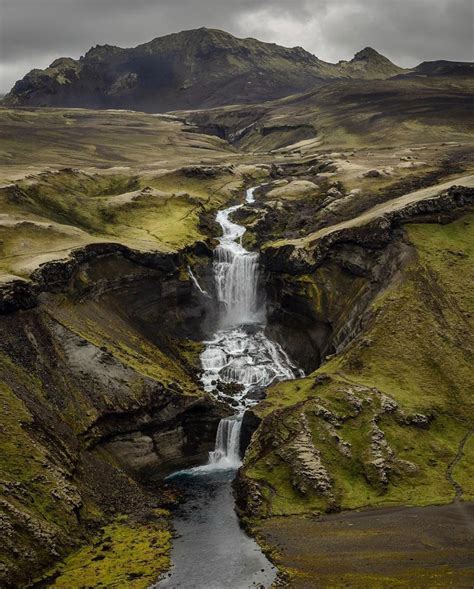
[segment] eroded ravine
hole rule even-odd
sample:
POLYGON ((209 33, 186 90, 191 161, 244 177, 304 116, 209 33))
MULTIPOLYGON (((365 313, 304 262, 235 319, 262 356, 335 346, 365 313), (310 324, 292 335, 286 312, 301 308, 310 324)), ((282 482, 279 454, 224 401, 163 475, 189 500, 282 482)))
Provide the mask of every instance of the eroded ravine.
MULTIPOLYGON (((201 358, 202 371, 201 379, 204 389, 218 400, 232 407, 233 415, 222 419, 218 428, 214 450, 209 455, 208 464, 178 472, 171 476, 173 482, 185 495, 186 499, 175 515, 174 524, 177 535, 172 554, 173 567, 167 577, 156 585, 157 588, 172 587, 218 588, 226 586, 245 589, 254 586, 269 586, 275 578, 275 569, 260 550, 256 542, 244 533, 235 514, 231 484, 241 463, 240 448, 240 434, 243 416, 246 410, 257 402, 264 388, 275 382, 295 378, 300 372, 280 346, 265 335, 265 306, 259 285, 259 253, 246 251, 241 242, 246 228, 231 221, 230 216, 244 205, 236 205, 218 212, 216 219, 222 229, 222 236, 214 253, 213 271, 218 329, 205 343, 201 358)), ((254 188, 246 191, 246 204, 252 205, 254 188)), ((197 280, 193 278, 198 289, 204 293, 197 280)))

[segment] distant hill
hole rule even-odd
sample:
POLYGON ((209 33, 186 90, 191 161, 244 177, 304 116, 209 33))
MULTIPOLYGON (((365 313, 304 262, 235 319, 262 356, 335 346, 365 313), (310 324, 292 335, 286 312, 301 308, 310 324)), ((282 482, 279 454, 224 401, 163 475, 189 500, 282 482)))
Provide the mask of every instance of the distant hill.
POLYGON ((314 150, 318 146, 346 149, 370 145, 397 145, 429 141, 471 141, 474 130, 474 117, 472 107, 472 98, 474 94, 474 76, 434 75, 414 75, 398 76, 385 80, 355 80, 335 81, 308 92, 261 104, 252 108, 240 106, 177 113, 202 131, 216 135, 227 140, 242 149, 265 152, 277 149, 305 149, 314 150))
POLYGON ((446 77, 449 76, 474 76, 474 63, 470 62, 460 62, 441 60, 431 61, 423 62, 413 69, 409 71, 401 73, 399 77, 432 76, 446 77))
POLYGON ((299 47, 289 48, 252 39, 239 39, 223 31, 203 28, 159 37, 143 45, 128 49, 107 45, 94 47, 78 60, 63 57, 56 60, 45 70, 34 69, 16 83, 2 103, 9 105, 107 108, 126 108, 155 112, 180 109, 204 108, 239 103, 253 103, 276 99, 315 88, 335 79, 384 79, 405 71, 369 47, 356 54, 352 60, 333 64, 325 62, 299 47))
POLYGON ((403 72, 404 70, 394 64, 387 58, 380 54, 372 48, 367 47, 356 54, 351 61, 340 61, 337 65, 342 77, 345 73, 349 77, 355 79, 387 79, 403 72))

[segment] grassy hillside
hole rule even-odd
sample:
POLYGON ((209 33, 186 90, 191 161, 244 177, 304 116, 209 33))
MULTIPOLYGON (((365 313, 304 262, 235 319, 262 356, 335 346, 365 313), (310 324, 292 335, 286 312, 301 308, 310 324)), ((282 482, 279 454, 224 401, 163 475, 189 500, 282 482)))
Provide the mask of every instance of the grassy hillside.
MULTIPOLYGON (((472 484, 462 472, 463 444, 470 453, 468 438, 474 413, 471 383, 474 346, 472 326, 474 299, 466 285, 474 278, 472 269, 474 217, 470 214, 447 225, 427 224, 406 226, 406 238, 417 252, 401 276, 373 303, 371 323, 342 354, 323 364, 316 372, 301 380, 279 384, 270 389, 268 398, 256 410, 264 420, 246 458, 243 474, 261 485, 262 499, 254 511, 258 516, 281 515, 355 508, 371 505, 417 505, 450 503, 456 495, 456 483, 462 486, 461 496, 472 497, 472 484)), ((317 295, 320 282, 317 271, 310 279, 317 295)))
POLYGON ((187 167, 145 176, 116 171, 103 174, 87 173, 74 169, 63 169, 57 172, 39 174, 0 188, 0 201, 2 205, 2 216, 0 220, 0 272, 5 276, 27 276, 42 263, 67 256, 72 249, 93 243, 118 242, 139 250, 175 251, 210 237, 209 230, 202 225, 202 217, 221 206, 235 195, 240 194, 249 170, 222 166, 206 168, 202 173, 200 168, 187 167))
POLYGON ((219 129, 221 134, 232 137, 236 145, 254 151, 263 152, 275 150, 299 153, 312 153, 319 149, 349 149, 365 147, 377 148, 425 142, 471 141, 474 124, 470 104, 474 88, 473 77, 396 78, 387 80, 333 82, 311 92, 288 97, 277 101, 260 104, 256 112, 244 107, 230 107, 187 114, 188 119, 207 129, 219 129))

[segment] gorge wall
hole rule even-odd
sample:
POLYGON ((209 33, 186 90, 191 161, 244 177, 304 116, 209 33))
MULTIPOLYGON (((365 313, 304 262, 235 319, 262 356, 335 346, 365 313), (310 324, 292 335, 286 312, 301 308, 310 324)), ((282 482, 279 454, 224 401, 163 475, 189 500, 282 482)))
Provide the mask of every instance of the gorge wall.
MULTIPOLYGON (((342 227, 326 235, 262 246, 270 333, 309 374, 306 379, 277 384, 243 422, 242 450, 250 443, 237 484, 239 507, 244 515, 252 517, 356 507, 390 501, 450 500, 454 490, 444 474, 468 428, 460 407, 466 407, 467 357, 469 350, 467 303, 461 296, 459 280, 468 257, 468 242, 436 266, 440 248, 450 252, 453 246, 439 243, 455 231, 464 236, 470 224, 462 217, 472 204, 473 189, 456 188, 402 210, 382 214, 368 224, 342 227), (443 370, 442 378, 433 372, 430 353, 443 370)), ((115 243, 76 249, 67 260, 43 264, 28 281, 17 280, 0 288, 0 390, 4 415, 0 439, 5 480, 0 481, 1 520, 5 540, 1 547, 7 566, 0 570, 0 582, 11 587, 29 581, 34 573, 89 538, 92 531, 116 514, 140 512, 160 503, 140 482, 148 475, 162 476, 178 468, 204 462, 214 443, 218 421, 230 411, 203 393, 198 381, 200 342, 212 328, 208 300, 193 283, 188 263, 205 289, 210 289, 211 256, 205 243, 174 254, 141 253, 115 243)))
POLYGON ((456 187, 418 203, 404 203, 403 208, 392 207, 370 220, 364 212, 360 222, 353 222, 299 239, 265 245, 263 256, 267 271, 270 333, 284 345, 291 346, 294 358, 298 358, 307 371, 305 379, 274 385, 249 419, 248 429, 256 428, 236 484, 239 510, 251 523, 272 516, 318 513, 376 505, 448 503, 457 497, 473 498, 473 486, 465 481, 460 494, 449 473, 463 456, 463 447, 471 432, 472 400, 469 393, 473 347, 471 323, 473 304, 472 296, 465 293, 465 281, 472 277, 472 188, 456 187))
MULTIPOLYGON (((0 482, 0 509, 3 534, 1 551, 7 565, 0 570, 1 586, 19 586, 32 579, 36 572, 88 538, 97 526, 110 520, 114 514, 143 512, 160 502, 157 495, 151 495, 137 481, 151 475, 162 475, 182 466, 202 463, 213 446, 218 422, 229 411, 201 391, 195 378, 207 300, 199 296, 186 269, 186 254, 140 254, 114 244, 77 250, 68 260, 43 265, 29 281, 19 281, 2 289, 0 336, 0 375, 3 420, 0 435, 2 470, 6 479, 0 482)), ((205 248, 197 246, 192 253, 197 263, 208 266, 205 248)))

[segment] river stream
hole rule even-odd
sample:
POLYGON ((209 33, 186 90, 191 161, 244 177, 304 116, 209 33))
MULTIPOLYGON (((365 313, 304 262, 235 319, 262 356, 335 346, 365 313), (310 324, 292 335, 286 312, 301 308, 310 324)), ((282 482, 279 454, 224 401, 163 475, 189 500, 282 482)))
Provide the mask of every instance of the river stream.
MULTIPOLYGON (((242 418, 245 410, 257 402, 256 390, 281 380, 292 379, 301 374, 278 344, 268 339, 264 332, 266 314, 259 287, 259 253, 246 251, 241 242, 246 228, 231 221, 230 216, 244 205, 240 204, 218 211, 216 219, 222 229, 222 236, 214 253, 213 272, 216 294, 219 304, 218 329, 207 342, 201 356, 203 389, 233 407, 234 415, 220 421, 214 449, 209 455, 208 464, 175 473, 169 479, 184 492, 186 499, 174 515, 174 524, 177 534, 172 551, 172 567, 167 577, 155 585, 155 589, 172 588, 201 589, 247 589, 253 587, 269 587, 275 578, 276 571, 255 542, 241 528, 235 512, 231 484, 241 463, 239 451, 242 418)), ((255 188, 246 191, 246 204, 253 204, 255 188)), ((196 286, 204 295, 209 296, 200 286, 196 278, 191 275, 196 286)))

